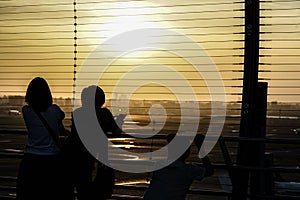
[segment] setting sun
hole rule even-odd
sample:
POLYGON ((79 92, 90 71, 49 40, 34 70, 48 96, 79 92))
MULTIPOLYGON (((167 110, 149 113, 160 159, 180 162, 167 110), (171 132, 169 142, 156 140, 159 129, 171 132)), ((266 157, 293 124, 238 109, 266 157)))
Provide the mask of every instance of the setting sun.
MULTIPOLYGON (((146 14, 151 14, 153 5, 156 5, 149 2, 144 1, 138 2, 140 1, 135 1, 131 2, 116 2, 112 5, 108 5, 106 9, 99 9, 96 14, 97 16, 101 17, 101 23, 97 17, 90 20, 91 24, 86 27, 91 30, 98 30, 97 35, 103 37, 113 37, 113 36, 127 31, 144 28, 159 28, 163 26, 159 25, 151 20, 151 15, 149 16, 146 14)), ((95 13, 92 10, 91 13, 95 13)))

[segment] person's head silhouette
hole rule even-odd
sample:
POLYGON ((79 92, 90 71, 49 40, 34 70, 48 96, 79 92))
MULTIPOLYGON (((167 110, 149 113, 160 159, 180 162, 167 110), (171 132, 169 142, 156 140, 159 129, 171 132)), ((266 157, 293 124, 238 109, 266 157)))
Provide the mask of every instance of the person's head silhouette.
POLYGON ((94 85, 90 85, 92 86, 87 87, 82 90, 81 99, 83 108, 84 107, 92 107, 94 104, 95 108, 100 108, 104 105, 105 101, 105 94, 103 90, 98 86, 94 85))
POLYGON ((30 106, 36 110, 39 111, 46 111, 48 107, 52 105, 53 101, 52 95, 48 84, 45 79, 44 79, 40 77, 35 77, 29 84, 26 93, 25 100, 28 104, 30 106))
MULTIPOLYGON (((191 146, 190 148, 190 145, 187 149, 178 159, 179 160, 184 162, 190 155, 191 146)), ((168 134, 166 139, 167 139, 168 144, 175 138, 176 134, 168 134)), ((169 156, 170 159, 174 158, 174 154, 173 156, 174 153, 172 151, 176 150, 174 149, 169 148, 168 150, 169 156)), ((181 137, 182 142, 188 143, 189 144, 187 140, 182 138, 181 137)), ((169 145, 168 147, 170 147, 169 145)))

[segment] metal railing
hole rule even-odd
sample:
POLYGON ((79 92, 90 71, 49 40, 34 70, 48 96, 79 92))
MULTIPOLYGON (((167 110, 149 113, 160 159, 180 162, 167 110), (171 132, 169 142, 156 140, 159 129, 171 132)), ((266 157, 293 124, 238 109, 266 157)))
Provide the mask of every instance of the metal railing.
MULTIPOLYGON (((281 173, 300 174, 300 166, 291 167, 293 166, 288 167, 266 166, 263 167, 259 166, 252 166, 238 165, 232 161, 231 156, 228 152, 226 145, 226 142, 237 142, 262 143, 285 144, 300 144, 300 139, 291 139, 285 138, 271 139, 253 138, 243 137, 221 136, 218 143, 219 143, 222 153, 224 159, 224 163, 214 163, 213 165, 216 170, 227 170, 229 175, 228 177, 229 183, 233 181, 232 176, 236 170, 240 170, 250 172, 262 172, 266 174, 266 176, 271 176, 275 173, 281 173)), ((247 195, 249 198, 262 199, 277 199, 288 200, 299 199, 300 195, 299 189, 300 183, 293 183, 285 182, 276 182, 270 177, 269 181, 271 182, 270 185, 275 186, 279 189, 286 190, 288 194, 270 194, 254 195, 249 192, 247 195), (288 183, 290 188, 284 188, 288 183)), ((13 194, 10 196, 0 196, 0 200, 9 199, 15 199, 15 194, 16 188, 14 185, 17 179, 16 177, 6 176, 0 176, 0 180, 2 183, 13 183, 9 184, 0 186, 0 190, 1 192, 5 191, 13 194)), ((217 196, 221 196, 230 199, 232 195, 232 191, 227 191, 219 189, 200 189, 190 189, 188 194, 192 195, 217 196)), ((115 188, 116 190, 131 191, 138 191, 142 192, 146 190, 147 186, 133 185, 128 185, 120 184, 116 183, 115 188)), ((21 159, 24 153, 16 153, 0 152, 0 159, 5 158, 17 159, 21 159)), ((115 193, 111 199, 140 199, 143 197, 134 195, 122 194, 115 193)), ((0 134, 26 134, 26 131, 6 130, 0 130, 0 134)), ((152 137, 158 139, 165 139, 166 136, 158 134, 152 137)), ((120 137, 123 138, 133 138, 133 136, 127 135, 125 134, 120 137)), ((232 187, 232 184, 227 186, 232 187)))

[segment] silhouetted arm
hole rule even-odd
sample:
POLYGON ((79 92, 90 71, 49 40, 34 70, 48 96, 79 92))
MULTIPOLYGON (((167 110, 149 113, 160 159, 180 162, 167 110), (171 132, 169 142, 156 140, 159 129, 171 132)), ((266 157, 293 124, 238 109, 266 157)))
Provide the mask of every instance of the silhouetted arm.
POLYGON ((118 126, 114 119, 112 114, 109 109, 105 108, 102 108, 98 110, 98 114, 97 116, 100 123, 101 127, 105 133, 111 132, 112 134, 116 135, 121 134, 123 133, 122 129, 118 126))
MULTIPOLYGON (((210 160, 208 156, 206 156, 202 158, 202 162, 204 167, 206 170, 205 177, 212 176, 214 172, 214 170, 210 160)), ((194 140, 195 143, 198 149, 199 151, 203 143, 205 136, 200 134, 197 134, 194 140)))

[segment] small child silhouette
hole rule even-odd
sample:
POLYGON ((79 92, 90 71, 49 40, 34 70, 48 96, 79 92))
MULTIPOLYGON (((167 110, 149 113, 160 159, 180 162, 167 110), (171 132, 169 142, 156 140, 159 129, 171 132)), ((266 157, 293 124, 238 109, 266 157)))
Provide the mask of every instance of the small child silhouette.
MULTIPOLYGON (((184 200, 191 185, 194 180, 200 180, 207 176, 211 176, 214 171, 208 157, 202 158, 203 166, 198 165, 190 163, 186 163, 185 160, 189 157, 190 153, 190 146, 183 155, 175 161, 169 165, 157 171, 153 172, 153 176, 149 186, 144 195, 143 200, 184 200)), ((197 135, 194 141, 199 151, 204 140, 204 135, 197 135)), ((168 143, 174 138, 175 134, 167 136, 168 143)))

